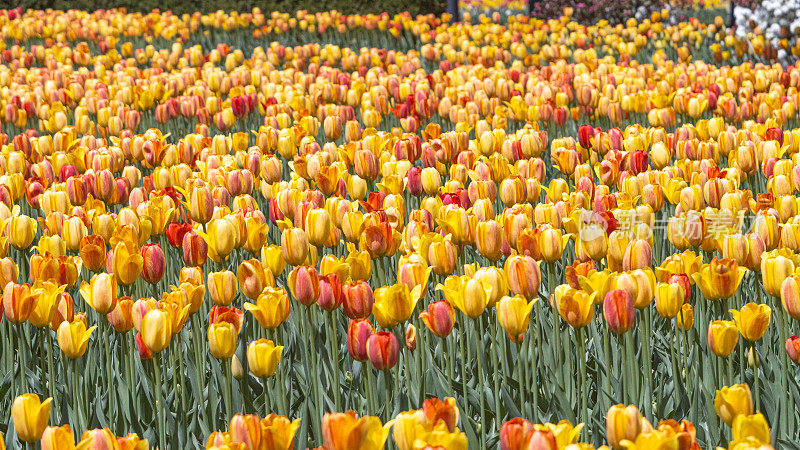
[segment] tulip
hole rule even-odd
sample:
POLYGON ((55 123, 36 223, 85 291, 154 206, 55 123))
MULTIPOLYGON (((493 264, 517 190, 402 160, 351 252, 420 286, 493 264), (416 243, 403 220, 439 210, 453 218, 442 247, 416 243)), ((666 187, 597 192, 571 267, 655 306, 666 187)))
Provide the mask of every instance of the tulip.
POLYGON ((414 287, 414 291, 410 291, 407 285, 403 284, 396 284, 392 286, 382 287, 374 292, 374 299, 373 312, 379 325, 384 328, 391 329, 401 322, 407 321, 411 316, 420 297, 421 293, 421 286, 414 287))
POLYGON ((640 413, 636 407, 632 405, 626 406, 619 404, 611 407, 608 412, 606 420, 606 427, 607 439, 612 448, 616 450, 624 448, 622 444, 624 440, 634 441, 638 435, 642 432, 642 425, 643 419, 640 413))
POLYGON ((785 248, 781 248, 773 251, 763 253, 760 266, 762 278, 762 282, 765 290, 769 295, 778 298, 781 294, 781 287, 784 280, 792 275, 800 265, 800 260, 796 254, 785 248))
POLYGON ((214 202, 211 190, 207 187, 203 186, 204 187, 194 187, 189 195, 189 201, 187 205, 187 210, 192 221, 202 224, 206 224, 212 219, 214 207, 214 202))
POLYGON ((797 275, 788 277, 781 283, 781 302, 784 309, 789 315, 791 317, 797 320, 800 320, 800 275, 797 275))
POLYGON ((771 312, 771 308, 765 304, 756 304, 751 302, 746 304, 739 310, 729 310, 739 331, 744 338, 752 342, 759 340, 764 334, 768 328, 771 312))
POLYGON ((112 311, 116 305, 117 299, 117 279, 112 275, 105 273, 100 273, 92 277, 89 283, 85 282, 81 283, 80 292, 82 297, 97 313, 105 315, 112 311))
POLYGON ((506 260, 504 268, 509 289, 516 295, 521 295, 529 300, 533 300, 538 294, 541 281, 541 271, 538 263, 530 257, 517 255, 513 256, 506 260))
POLYGON ((735 261, 730 259, 721 259, 713 258, 710 264, 704 264, 698 272, 691 276, 700 289, 706 299, 711 300, 727 299, 733 296, 737 291, 743 277, 747 270, 743 267, 739 267, 735 261))
POLYGON ((453 330, 455 323, 455 311, 451 304, 445 300, 440 300, 429 304, 427 310, 423 311, 419 316, 425 324, 437 337, 444 338, 448 336, 453 330))
POLYGON ((708 344, 714 354, 721 357, 726 357, 730 355, 738 342, 739 334, 735 322, 731 321, 715 320, 710 323, 708 330, 708 344))
POLYGON ((608 292, 605 297, 603 304, 603 315, 609 328, 614 332, 618 334, 622 334, 628 331, 633 326, 634 316, 634 309, 633 302, 630 295, 626 290, 616 289, 608 292))
POLYGON ((771 440, 770 431, 765 417, 761 413, 751 414, 740 413, 734 417, 732 427, 733 442, 749 440, 761 443, 769 443, 771 440))
POLYGON ((260 419, 255 415, 247 415, 237 414, 231 419, 229 427, 230 431, 230 436, 232 443, 238 443, 243 444, 244 448, 256 449, 261 448, 261 428, 260 419))
POLYGON ((325 311, 331 311, 337 308, 342 304, 343 298, 343 288, 339 276, 335 273, 331 273, 320 277, 320 294, 317 302, 325 311))
POLYGON ((182 254, 184 262, 187 266, 194 267, 198 267, 204 265, 207 259, 209 249, 205 238, 196 232, 190 231, 183 235, 182 246, 182 254))
POLYGON ((155 284, 159 282, 166 272, 166 258, 164 253, 160 246, 156 243, 150 243, 143 246, 141 250, 141 254, 143 262, 141 274, 143 279, 148 283, 155 284))
POLYGON ((213 356, 218 359, 228 359, 232 357, 236 349, 237 338, 238 332, 232 323, 222 321, 210 324, 208 331, 208 338, 210 350, 213 356))
POLYGON ((158 353, 165 349, 170 343, 172 336, 172 331, 167 314, 163 310, 155 309, 146 313, 142 319, 140 330, 142 343, 152 352, 158 353))
POLYGON ((655 294, 656 302, 656 309, 661 316, 669 319, 674 318, 680 313, 686 299, 686 290, 680 284, 674 283, 657 283, 655 294))
POLYGON ((245 296, 250 299, 256 299, 267 285, 268 281, 266 271, 258 259, 250 259, 240 263, 237 272, 237 278, 240 289, 245 296))
POLYGON ((234 307, 232 308, 216 305, 211 308, 209 315, 209 324, 214 324, 220 322, 228 322, 233 326, 237 334, 240 332, 243 324, 244 316, 244 312, 234 307))
POLYGON ((24 215, 17 215, 9 219, 8 228, 8 235, 7 235, 12 246, 19 250, 27 249, 32 243, 37 231, 37 223, 35 219, 24 215))
POLYGON ((133 329, 133 302, 131 298, 126 296, 119 299, 114 309, 107 314, 107 320, 116 331, 120 333, 125 333, 133 329))
POLYGON ((12 322, 18 324, 25 322, 31 315, 36 305, 36 298, 32 294, 29 284, 19 285, 9 281, 5 286, 2 299, 3 307, 3 311, 6 318, 12 322))
POLYGON ((58 329, 57 336, 58 345, 67 357, 71 359, 75 359, 81 357, 85 353, 89 339, 96 326, 91 327, 87 331, 86 324, 80 320, 75 320, 72 322, 62 322, 58 329))
POLYGON ((349 450, 353 449, 374 450, 383 448, 389 432, 390 424, 383 426, 377 417, 370 416, 358 417, 352 410, 345 413, 325 413, 322 422, 322 429, 324 446, 325 450, 349 450))
POLYGON ((289 450, 294 448, 294 437, 300 424, 300 418, 290 422, 286 417, 274 414, 270 414, 261 420, 261 436, 262 444, 266 450, 289 450))
POLYGON ((236 226, 229 218, 234 216, 228 216, 224 218, 212 220, 207 226, 207 233, 200 234, 205 240, 208 245, 208 255, 214 261, 219 262, 226 260, 235 247, 239 237, 236 226))
POLYGON ((213 272, 209 273, 208 278, 208 291, 214 304, 225 306, 230 305, 236 296, 238 292, 239 287, 236 275, 232 271, 226 270, 227 271, 213 272))
POLYGON ((499 435, 500 445, 500 450, 521 450, 529 448, 529 444, 533 431, 533 424, 526 420, 518 417, 505 422, 502 424, 499 435))
POLYGON ((513 297, 503 297, 497 305, 497 315, 499 323, 508 334, 512 342, 518 343, 522 341, 524 334, 527 330, 529 325, 529 317, 535 301, 529 302, 523 297, 518 295, 513 297))
POLYGON ((47 398, 43 403, 36 394, 27 393, 16 397, 12 406, 11 415, 18 438, 23 442, 32 443, 41 440, 49 421, 52 398, 47 398))
POLYGON ((721 420, 729 426, 732 426, 735 417, 739 415, 746 415, 753 414, 753 402, 750 387, 746 384, 740 384, 722 388, 716 391, 716 395, 714 401, 714 406, 717 413, 721 420))
POLYGON ((584 291, 575 289, 567 285, 560 285, 556 287, 554 298, 556 310, 562 319, 575 329, 587 326, 592 320, 594 309, 594 299, 598 293, 594 292, 589 294, 584 291))
POLYGON ((561 420, 556 424, 548 423, 544 426, 549 429, 554 435, 558 448, 565 448, 569 445, 575 444, 584 426, 582 423, 574 427, 571 422, 567 420, 561 420))
POLYGON ((685 303, 681 308, 680 312, 676 315, 676 323, 681 330, 687 331, 691 329, 694 323, 694 319, 693 308, 691 304, 685 303))
POLYGON ((142 439, 134 433, 129 433, 126 437, 117 437, 117 443, 120 450, 148 450, 149 446, 148 440, 142 439))
POLYGON ((261 339, 249 343, 247 350, 247 356, 248 366, 253 374, 257 377, 270 377, 275 373, 283 351, 284 346, 275 346, 272 340, 261 339))
POLYGON ((800 364, 800 337, 794 335, 786 339, 785 348, 786 352, 790 359, 796 364, 800 364))
POLYGON ((374 301, 374 295, 372 289, 368 283, 364 281, 359 281, 343 286, 343 301, 342 306, 345 313, 349 318, 353 319, 366 318, 372 313, 374 301))
POLYGON ((281 246, 283 258, 288 265, 298 266, 304 264, 309 256, 309 244, 307 235, 304 230, 297 228, 288 228, 282 232, 281 239, 281 246))
POLYGON ((86 449, 97 450, 109 448, 110 449, 118 447, 117 439, 111 430, 107 428, 99 429, 88 430, 84 432, 79 443, 78 443, 76 448, 81 449, 86 449))
POLYGON ((369 359, 375 369, 380 370, 388 370, 394 367, 397 363, 399 355, 399 345, 397 339, 393 333, 381 331, 373 334, 369 337, 366 343, 366 352, 369 359))
POLYGON ((347 349, 352 358, 358 361, 364 361, 369 357, 366 346, 369 339, 375 332, 375 328, 368 319, 363 318, 361 319, 355 319, 351 320, 348 326, 347 337, 347 349))
POLYGON ((59 427, 52 426, 48 426, 45 430, 41 439, 41 450, 75 450, 75 443, 72 430, 69 424, 64 425, 59 427))
POLYGON ((19 270, 15 262, 11 258, 5 257, 7 258, 0 258, 0 286, 5 286, 9 282, 17 282, 19 274, 19 270))
POLYGON ((290 304, 287 292, 283 289, 267 287, 262 292, 257 299, 256 304, 248 303, 244 303, 244 308, 254 316, 262 328, 271 330, 276 328, 288 319, 290 311, 290 304))

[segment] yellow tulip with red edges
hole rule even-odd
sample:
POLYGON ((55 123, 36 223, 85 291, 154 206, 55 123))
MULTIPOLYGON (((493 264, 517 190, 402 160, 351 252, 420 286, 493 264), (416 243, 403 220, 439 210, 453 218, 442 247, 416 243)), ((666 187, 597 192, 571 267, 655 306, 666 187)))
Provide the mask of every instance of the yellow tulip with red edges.
POLYGON ((733 259, 719 259, 715 258, 708 264, 704 264, 698 272, 692 275, 692 277, 706 299, 713 300, 727 299, 733 296, 737 291, 747 269, 738 265, 733 259))
POLYGON ((582 290, 577 290, 565 284, 556 287, 554 294, 554 305, 556 310, 562 319, 574 328, 581 328, 590 324, 593 317, 595 299, 597 292, 588 293, 582 290))
POLYGON ((75 443, 72 430, 69 424, 67 424, 59 427, 51 426, 46 427, 41 439, 41 446, 42 450, 75 450, 75 443))

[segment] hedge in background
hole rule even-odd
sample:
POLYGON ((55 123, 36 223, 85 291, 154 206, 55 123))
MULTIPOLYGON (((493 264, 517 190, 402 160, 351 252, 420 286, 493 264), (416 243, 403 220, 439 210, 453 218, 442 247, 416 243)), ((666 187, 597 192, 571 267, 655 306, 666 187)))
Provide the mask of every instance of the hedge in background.
POLYGON ((394 14, 407 11, 413 15, 433 13, 440 14, 445 11, 446 0, 383 0, 379 1, 361 0, 275 0, 266 1, 260 0, 238 0, 234 1, 218 0, 198 0, 194 1, 178 0, 109 0, 101 2, 94 0, 22 0, 18 1, 0 0, 0 9, 9 9, 19 7, 23 10, 30 9, 55 9, 66 10, 71 9, 94 10, 101 6, 105 8, 126 8, 130 12, 136 11, 149 12, 157 8, 163 11, 170 10, 177 14, 200 12, 204 13, 213 12, 220 9, 228 11, 249 11, 258 6, 263 11, 275 10, 289 12, 306 9, 312 12, 337 10, 347 14, 387 13, 394 14))

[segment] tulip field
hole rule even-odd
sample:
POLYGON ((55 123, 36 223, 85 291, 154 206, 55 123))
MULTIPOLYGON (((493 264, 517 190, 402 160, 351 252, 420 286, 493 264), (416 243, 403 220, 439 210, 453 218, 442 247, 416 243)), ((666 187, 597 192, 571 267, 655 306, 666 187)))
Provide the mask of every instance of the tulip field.
MULTIPOLYGON (((758 28, 738 34, 721 18, 727 3, 693 3, 693 17, 682 0, 680 17, 664 9, 618 22, 576 20, 572 8, 549 20, 501 13, 424 16, 260 11, 177 15, 167 12, 1 10, 0 20, 0 448, 83 449, 430 450, 443 449, 800 449, 800 292, 800 38, 770 39, 758 28)), ((494 4, 525 10, 519 0, 494 4)), ((462 2, 477 12, 481 2, 462 2)))

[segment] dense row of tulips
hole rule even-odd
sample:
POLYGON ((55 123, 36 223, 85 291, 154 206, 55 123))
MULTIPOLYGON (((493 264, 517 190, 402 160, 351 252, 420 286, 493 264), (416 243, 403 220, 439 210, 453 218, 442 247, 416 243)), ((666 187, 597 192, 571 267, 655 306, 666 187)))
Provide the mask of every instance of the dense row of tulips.
MULTIPOLYGON (((469 447, 466 435, 458 429, 459 411, 454 398, 426 399, 421 408, 401 413, 385 424, 376 416, 359 416, 352 410, 342 413, 326 413, 322 419, 323 445, 315 450, 384 449, 390 431, 398 450, 429 449, 465 450, 469 447)), ((87 430, 76 445, 70 425, 48 426, 52 398, 41 402, 35 394, 24 394, 16 399, 12 411, 17 434, 25 442, 41 441, 41 449, 99 449, 146 450, 149 443, 132 433, 124 437, 116 437, 108 428, 87 430)), ((689 421, 662 420, 655 429, 635 406, 619 404, 611 407, 607 414, 606 433, 610 448, 641 449, 677 448, 682 449, 699 449, 694 426, 689 421)), ((300 419, 292 420, 272 413, 262 419, 255 414, 237 414, 230 420, 229 431, 213 431, 206 441, 206 449, 229 450, 277 450, 293 448, 300 419)), ((575 426, 566 419, 554 424, 535 425, 521 417, 502 423, 499 435, 499 447, 504 450, 580 450, 595 449, 592 445, 578 442, 583 424, 575 426)), ((729 448, 762 448, 770 438, 768 425, 762 413, 752 414, 752 399, 747 385, 739 385, 716 392, 715 406, 721 418, 731 425, 733 438, 729 448)), ((0 438, 0 449, 4 449, 4 441, 0 438)), ((604 445, 599 449, 610 449, 604 445)))
POLYGON ((249 435, 271 436, 245 448, 383 448, 391 419, 396 447, 563 448, 579 441, 616 448, 652 448, 654 444, 745 449, 779 447, 798 441, 798 426, 800 339, 792 335, 800 318, 800 130, 797 119, 800 66, 764 65, 775 49, 759 35, 736 38, 721 21, 669 23, 667 11, 621 25, 580 26, 568 16, 545 22, 519 17, 448 25, 448 18, 326 14, 127 14, 122 11, 1 13, 0 122, 0 245, 2 410, 13 413, 0 429, 13 445, 47 438, 51 448, 118 446, 172 448, 223 447, 249 435))

